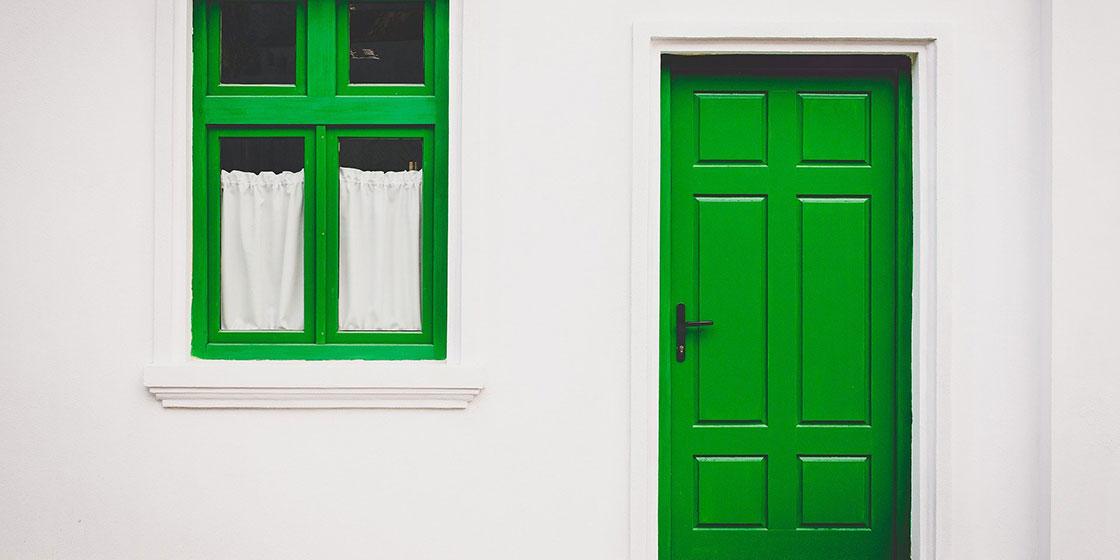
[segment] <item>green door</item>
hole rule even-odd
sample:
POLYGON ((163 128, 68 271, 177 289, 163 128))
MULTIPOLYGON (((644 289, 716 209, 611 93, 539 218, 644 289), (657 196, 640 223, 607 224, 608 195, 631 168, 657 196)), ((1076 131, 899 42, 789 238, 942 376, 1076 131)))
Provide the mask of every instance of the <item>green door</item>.
POLYGON ((665 560, 820 560, 908 558, 910 402, 909 395, 910 217, 908 63, 896 57, 667 57, 663 80, 664 163, 663 322, 661 445, 661 558, 665 560))

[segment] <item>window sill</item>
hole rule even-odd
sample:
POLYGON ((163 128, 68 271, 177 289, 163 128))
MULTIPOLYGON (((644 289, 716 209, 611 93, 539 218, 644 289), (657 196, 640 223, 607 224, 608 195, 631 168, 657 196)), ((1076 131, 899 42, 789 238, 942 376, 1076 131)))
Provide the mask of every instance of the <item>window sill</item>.
POLYGON ((355 361, 294 362, 193 360, 182 364, 152 364, 144 369, 144 385, 165 408, 226 409, 465 409, 483 390, 475 369, 442 363, 375 363, 355 361))

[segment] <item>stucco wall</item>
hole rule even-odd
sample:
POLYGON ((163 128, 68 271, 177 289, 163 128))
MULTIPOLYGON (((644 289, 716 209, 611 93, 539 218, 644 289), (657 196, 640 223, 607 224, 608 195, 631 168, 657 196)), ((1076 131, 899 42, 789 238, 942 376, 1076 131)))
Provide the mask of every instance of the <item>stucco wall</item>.
POLYGON ((1114 528, 1120 517, 1120 348, 1117 315, 1120 310, 1120 214, 1120 186, 1114 165, 1120 150, 1120 113, 1110 107, 1111 98, 1120 88, 1120 57, 1111 41, 1115 31, 1109 23, 1120 17, 1118 5, 1084 0, 1061 0, 1053 3, 1053 410, 1052 456, 1053 482, 1052 507, 1053 559, 1120 559, 1120 532, 1114 528))
MULTIPOLYGON (((1042 6, 1029 0, 828 1, 744 2, 739 0, 573 1, 466 0, 465 50, 480 58, 463 85, 475 102, 481 200, 474 208, 486 252, 481 265, 487 330, 494 338, 484 349, 486 392, 465 412, 291 411, 163 411, 141 385, 141 367, 151 359, 154 4, 147 0, 8 0, 0 26, 0 184, 6 201, 0 210, 0 558, 197 558, 620 559, 627 555, 629 198, 631 139, 631 27, 636 18, 919 23, 940 29, 938 129, 940 336, 937 545, 941 559, 1018 560, 1039 557, 1046 524, 1041 403, 1045 398, 1048 280, 1045 97, 1042 6)), ((1104 211, 1070 206, 1069 221, 1083 211, 1104 211)), ((1104 556, 1055 554, 1055 558, 1108 558, 1104 556)), ((1074 110, 1092 111, 1088 97, 1074 110)))

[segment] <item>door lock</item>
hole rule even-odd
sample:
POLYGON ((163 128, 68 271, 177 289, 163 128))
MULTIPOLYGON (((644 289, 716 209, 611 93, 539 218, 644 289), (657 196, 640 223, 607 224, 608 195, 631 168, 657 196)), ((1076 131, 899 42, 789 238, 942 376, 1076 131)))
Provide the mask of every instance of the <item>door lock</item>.
POLYGON ((684 362, 686 355, 686 340, 688 328, 704 327, 713 325, 714 321, 688 321, 686 318, 686 309, 684 303, 679 303, 676 307, 676 326, 675 330, 676 336, 676 358, 677 362, 684 362))

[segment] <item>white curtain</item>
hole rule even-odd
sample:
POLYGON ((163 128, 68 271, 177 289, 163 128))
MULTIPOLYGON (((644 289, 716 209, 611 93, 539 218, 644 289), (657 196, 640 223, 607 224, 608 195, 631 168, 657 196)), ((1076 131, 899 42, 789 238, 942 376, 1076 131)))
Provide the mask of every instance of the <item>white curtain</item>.
POLYGON ((416 331, 421 329, 421 245, 420 226, 422 171, 402 171, 398 172, 366 171, 345 167, 340 169, 339 316, 339 329, 345 331, 416 331))
POLYGON ((221 330, 240 331, 299 331, 304 329, 304 266, 303 171, 277 173, 269 172, 256 173, 222 170, 221 175, 222 200, 221 217, 221 330))

